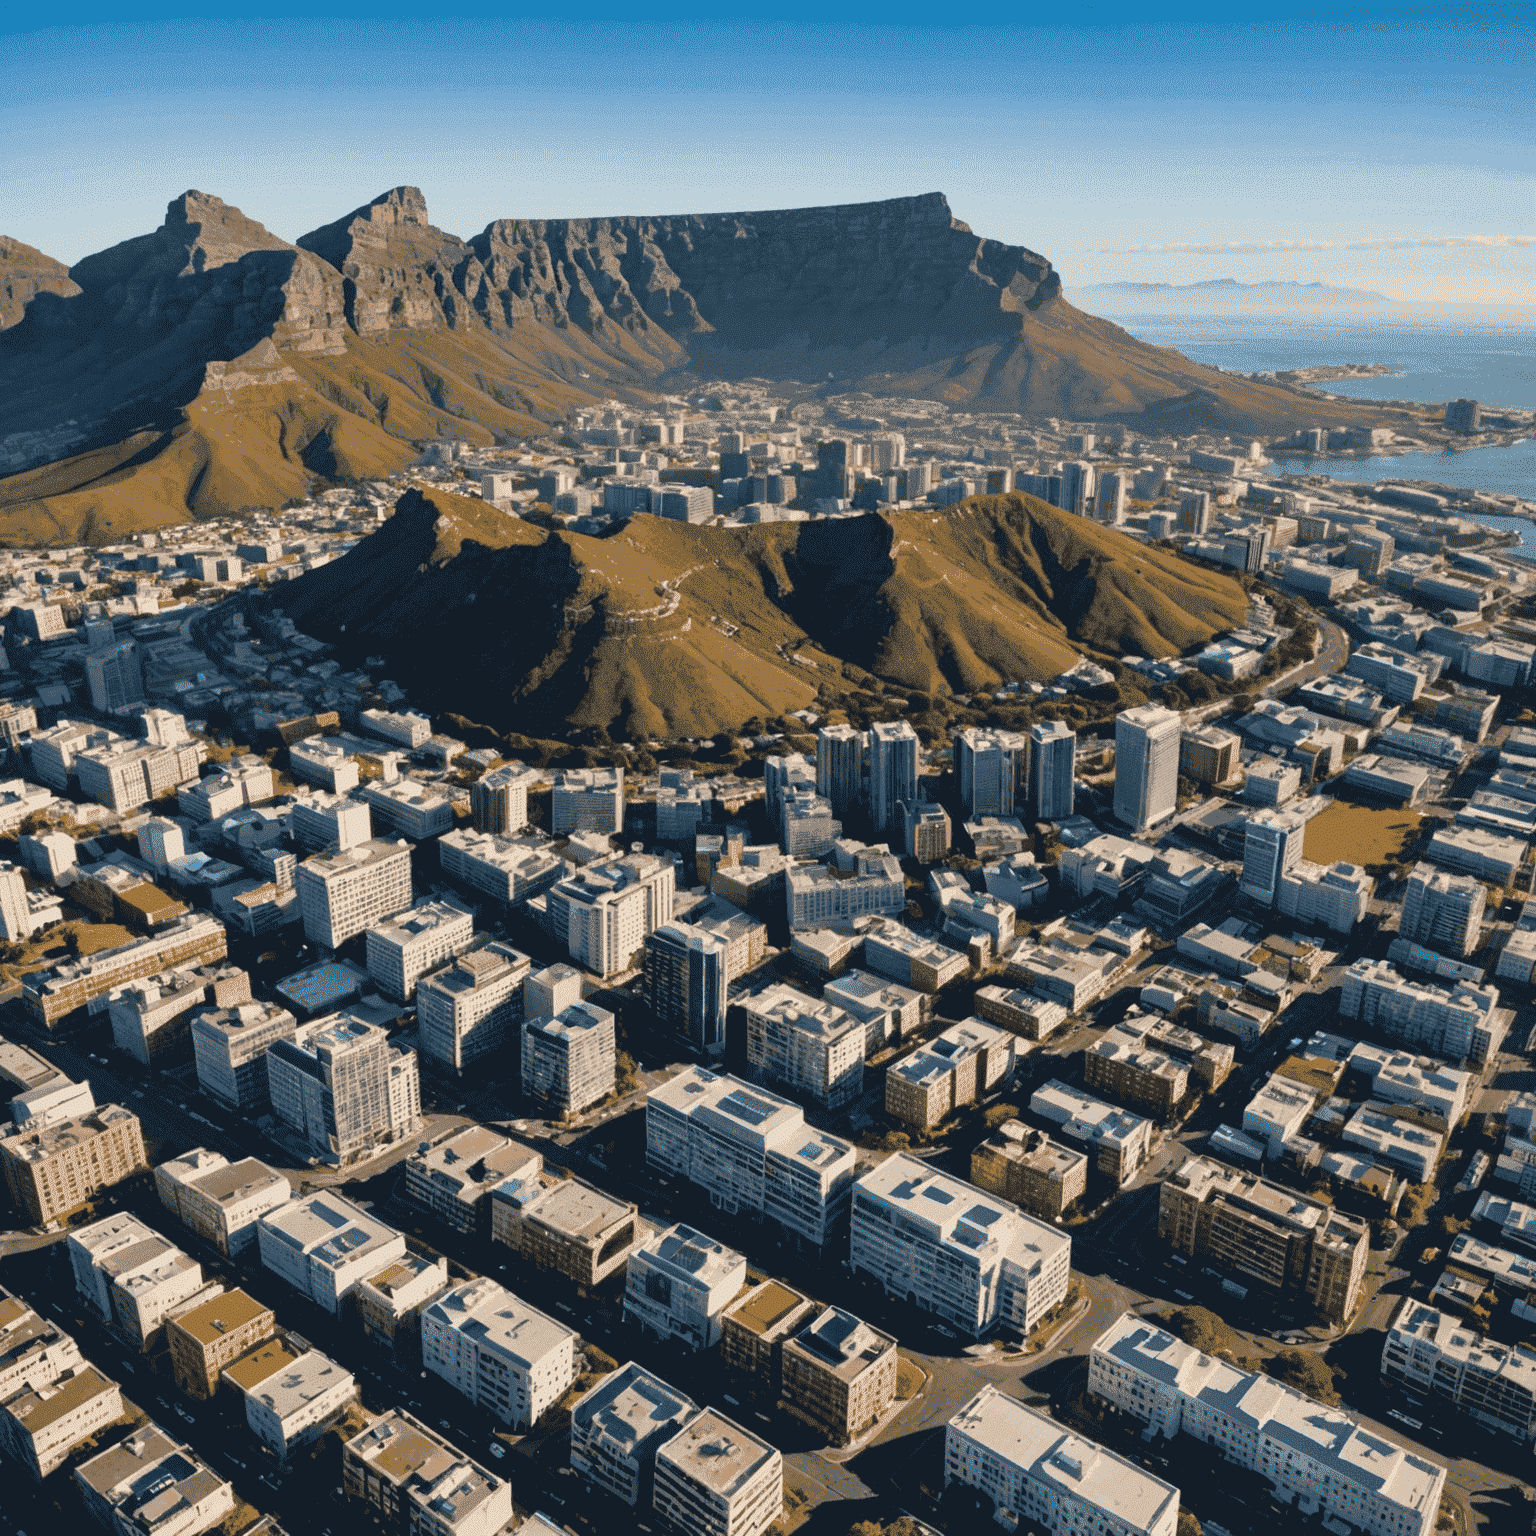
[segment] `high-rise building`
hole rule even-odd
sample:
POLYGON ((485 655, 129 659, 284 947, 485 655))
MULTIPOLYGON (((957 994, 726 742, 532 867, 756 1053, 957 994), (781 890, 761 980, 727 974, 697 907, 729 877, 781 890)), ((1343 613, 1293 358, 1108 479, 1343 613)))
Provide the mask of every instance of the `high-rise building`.
POLYGON ((848 1105, 862 1094, 866 1032, 865 1023, 827 1002, 817 1000, 779 982, 742 1001, 745 1022, 747 1062, 755 1075, 760 1074, 831 1109, 848 1105))
POLYGON ((138 834, 140 857, 156 873, 166 872, 172 861, 185 857, 185 843, 182 828, 174 821, 159 817, 150 817, 140 826, 138 834))
POLYGON ((396 1141, 419 1130, 421 1119, 418 1067, 415 1051, 394 1046, 384 1028, 340 1014, 305 1027, 292 1038, 277 1041, 266 1053, 273 1112, 306 1142, 315 1155, 331 1162, 344 1162, 379 1144, 396 1141))
POLYGON ((1184 495, 1180 502, 1177 526, 1179 531, 1198 536, 1208 532, 1210 523, 1210 497, 1208 492, 1196 491, 1184 495))
POLYGON ((1062 464, 1060 476, 1061 486, 1059 506, 1064 510, 1077 515, 1086 515, 1089 500, 1093 496, 1095 483, 1095 471, 1093 465, 1085 461, 1072 461, 1062 464))
POLYGON ((1239 736, 1212 725, 1198 725, 1184 730, 1180 749, 1180 773, 1200 785, 1215 785, 1227 783, 1241 765, 1241 740, 1239 736))
POLYGON ((471 786, 474 825, 477 832, 504 835, 514 834, 527 825, 527 797, 529 789, 538 782, 540 776, 536 771, 518 763, 509 763, 487 772, 471 786))
POLYGON ((32 931, 31 913, 27 901, 27 887, 21 870, 10 863, 0 862, 0 937, 12 942, 26 942, 32 931))
POLYGON ((866 733, 850 725, 823 726, 818 733, 816 776, 816 792, 830 801, 834 815, 842 819, 859 808, 862 798, 866 733))
POLYGON ((592 831, 612 835, 622 831, 624 815, 624 769, 620 767, 564 770, 555 774, 551 805, 551 830, 557 837, 576 831, 592 831))
POLYGON ((1150 704, 1121 712, 1116 719, 1116 760, 1114 790, 1114 814, 1118 820, 1140 833, 1173 815, 1177 809, 1178 782, 1182 724, 1179 713, 1150 704))
POLYGON ((728 974, 725 944, 718 936, 693 924, 676 922, 667 924, 646 937, 643 987, 647 1005, 660 1023, 688 1039, 698 1049, 715 1055, 724 1050, 728 974))
POLYGON ((1410 873, 1404 892, 1399 930, 1401 937, 1464 960, 1478 948, 1487 896, 1485 885, 1470 876, 1454 875, 1422 861, 1410 873))
POLYGON ((871 818, 877 831, 887 833, 897 826, 900 802, 917 800, 918 758, 918 739, 911 725, 905 721, 872 724, 869 734, 870 769, 869 790, 871 818))
POLYGON ((1017 1513, 1020 1528, 1060 1533, 1096 1532, 1108 1536, 1176 1536, 1180 1498, 1179 1489, 1102 1446, 1062 1427, 1048 1416, 987 1384, 947 1422, 945 1438, 945 1486, 955 1482, 985 1496, 994 1508, 1017 1513))
POLYGON ((878 474, 886 474, 905 467, 906 442, 904 435, 899 433, 890 433, 873 437, 869 446, 870 467, 878 474))
POLYGON ((955 739, 955 753, 961 803, 965 821, 974 820, 982 816, 1013 816, 1022 802, 1028 768, 1030 739, 1021 733, 969 727, 957 732, 955 739))
POLYGON ((616 1078, 616 1054, 614 1014, 589 1002, 577 1002, 551 1017, 525 1019, 522 1030, 521 1080, 524 1094, 539 1103, 551 1116, 567 1117, 579 1114, 613 1092, 616 1078))
POLYGON ((418 1034, 421 1052, 432 1062, 456 1073, 503 1050, 514 1038, 524 1016, 523 987, 531 972, 531 959, 504 943, 494 940, 459 956, 455 961, 417 983, 418 1034))
POLYGON ((145 694, 137 643, 130 639, 118 643, 105 650, 91 652, 86 659, 86 672, 94 707, 105 713, 119 713, 144 702, 145 694))
POLYGON ((572 961, 604 978, 629 969, 642 953, 646 936, 671 920, 675 893, 675 867, 670 860, 643 854, 589 866, 553 886, 548 892, 547 923, 554 938, 565 941, 572 961))
POLYGON ((817 467, 811 483, 811 494, 814 500, 833 499, 846 499, 851 493, 853 462, 852 444, 846 439, 839 438, 817 442, 817 467))
POLYGON ((873 1276, 886 1290, 936 1314, 970 1338, 1003 1326, 1025 1337, 1066 1296, 1069 1277, 1071 1238, 1029 1217, 1011 1205, 905 1154, 890 1156, 856 1183, 853 1198, 850 1258, 852 1270, 873 1276))
POLYGON ((271 1002, 246 1001, 230 1008, 204 1011, 192 1018, 191 1032, 198 1082, 201 1089, 231 1109, 262 1111, 270 1102, 266 1051, 279 1040, 292 1040, 298 1026, 294 1014, 271 1002))
POLYGON ((576 1381, 580 1358, 576 1333, 523 1301, 489 1277, 481 1276, 451 1287, 428 1305, 421 1314, 422 1364, 482 1409, 515 1430, 530 1430, 576 1381))
POLYGON ((345 849, 337 849, 314 856, 298 866, 295 882, 308 940, 331 950, 386 918, 410 906, 413 898, 410 843, 375 840, 345 849))
POLYGON ((1095 515, 1098 521, 1117 527, 1125 522, 1128 481, 1126 474, 1116 471, 1105 471, 1098 475, 1095 496, 1095 515))
POLYGON ((1275 905, 1282 879, 1301 861, 1305 826, 1299 817, 1283 812, 1263 812, 1249 819, 1246 825, 1242 873, 1240 889, 1244 895, 1267 906, 1275 905))
POLYGON ((1056 822, 1070 817, 1074 811, 1075 764, 1077 735, 1061 720, 1049 720, 1033 723, 1030 731, 1028 780, 1029 784, 1028 813, 1036 821, 1056 822))

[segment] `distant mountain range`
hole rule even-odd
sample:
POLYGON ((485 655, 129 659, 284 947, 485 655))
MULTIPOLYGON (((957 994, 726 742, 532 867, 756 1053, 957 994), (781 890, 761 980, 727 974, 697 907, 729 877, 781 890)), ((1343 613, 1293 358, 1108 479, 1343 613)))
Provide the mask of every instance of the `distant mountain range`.
POLYGON ((1374 291, 1334 286, 1320 282, 1268 281, 1245 283, 1230 277, 1183 284, 1120 281, 1073 288, 1074 302, 1113 313, 1177 312, 1182 313, 1265 313, 1275 311, 1316 311, 1323 312, 1373 310, 1394 305, 1394 301, 1374 291))
MULTIPOLYGON (((1081 420, 1124 420, 1151 434, 1199 429, 1244 435, 1292 431, 1316 418, 1304 396, 1204 367, 1073 307, 1047 257, 974 234, 936 193, 863 204, 767 212, 559 220, 499 219, 468 241, 433 227, 421 192, 401 186, 291 244, 216 197, 193 191, 173 199, 160 228, 64 267, 18 241, 0 244, 0 543, 110 541, 137 529, 285 501, 328 483, 383 474, 409 463, 423 442, 444 434, 482 444, 536 436, 579 406, 615 396, 638 402, 709 379, 759 377, 815 389, 936 398, 957 406, 1081 420)), ((1373 424, 1372 406, 1329 407, 1330 424, 1373 424)))

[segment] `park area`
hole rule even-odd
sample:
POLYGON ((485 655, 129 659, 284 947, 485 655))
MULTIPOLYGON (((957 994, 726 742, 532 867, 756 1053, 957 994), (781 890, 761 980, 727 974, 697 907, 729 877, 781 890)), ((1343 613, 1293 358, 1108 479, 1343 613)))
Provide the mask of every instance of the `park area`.
POLYGON ((1304 857, 1314 863, 1328 865, 1342 861, 1362 866, 1375 873, 1402 858, 1404 851, 1418 834, 1421 818, 1417 812, 1400 808, 1375 808, 1336 800, 1307 823, 1304 838, 1304 857))

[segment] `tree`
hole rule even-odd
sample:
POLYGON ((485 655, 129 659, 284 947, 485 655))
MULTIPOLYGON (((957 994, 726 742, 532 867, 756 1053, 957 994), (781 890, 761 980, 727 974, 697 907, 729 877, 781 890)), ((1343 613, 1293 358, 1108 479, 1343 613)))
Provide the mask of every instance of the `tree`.
POLYGON ((1338 1402, 1334 1372, 1319 1354, 1302 1350, 1285 1350, 1271 1357, 1266 1364, 1266 1372, 1275 1379, 1326 1404, 1332 1405, 1338 1402))
POLYGON ((1169 1331, 1203 1353, 1234 1358, 1246 1352, 1245 1342, 1219 1315, 1204 1307, 1196 1305, 1182 1308, 1169 1315, 1163 1322, 1169 1331))
POLYGON ((1200 1522, 1188 1508, 1181 1507, 1178 1513, 1176 1532, 1176 1536, 1202 1536, 1202 1527, 1200 1522))

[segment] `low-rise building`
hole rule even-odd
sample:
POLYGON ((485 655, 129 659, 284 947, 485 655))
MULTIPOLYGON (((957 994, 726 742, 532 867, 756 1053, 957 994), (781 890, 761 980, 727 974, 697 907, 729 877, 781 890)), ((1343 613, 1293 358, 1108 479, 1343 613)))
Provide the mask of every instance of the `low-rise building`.
POLYGON ((746 1058, 753 1071, 829 1109, 842 1108, 862 1094, 867 1030, 864 1023, 830 1002, 815 1000, 783 983, 774 983, 739 1004, 745 1021, 746 1058))
POLYGON ((1007 1121, 971 1152, 970 1182, 985 1191, 1003 1198, 1037 1220, 1053 1223, 1086 1192, 1089 1161, 1087 1154, 1060 1144, 1014 1120, 1007 1121))
POLYGON ((198 1536, 214 1527, 233 1511, 236 1502, 231 1484, 208 1466, 190 1448, 177 1442, 152 1422, 78 1467, 73 1473, 87 1511, 117 1536, 198 1536))
POLYGON ((450 797, 431 785, 402 776, 394 781, 375 780, 364 785, 360 792, 376 824, 405 838, 418 842, 441 835, 453 827, 453 811, 450 797))
POLYGON ((697 1405, 679 1391, 631 1361, 595 1384, 571 1409, 570 1466, 590 1483, 638 1510, 651 1507, 657 1451, 699 1412, 697 1405))
POLYGON ((746 1284, 746 1258, 690 1227, 679 1224, 653 1235, 629 1254, 624 1299, 624 1318, 666 1339, 676 1339, 692 1349, 709 1348, 719 1341, 724 1310, 746 1284))
POLYGON ((213 1397, 222 1371, 275 1332, 275 1315, 270 1308, 236 1288, 213 1297, 167 1320, 166 1335, 173 1375, 178 1387, 191 1396, 205 1400, 213 1397))
POLYGON ((617 1198, 577 1178, 534 1169, 508 1178, 492 1191, 492 1238, 509 1245, 534 1267, 560 1275, 583 1290, 589 1290, 619 1271, 626 1263, 641 1233, 635 1204, 617 1198))
POLYGON ((1521 1346, 1511 1347, 1486 1338, 1460 1320, 1412 1298, 1406 1298, 1388 1330, 1381 1354, 1381 1377, 1425 1397, 1439 1400, 1483 1427, 1515 1437, 1525 1450, 1536 1436, 1536 1352, 1521 1346))
POLYGON ((947 1422, 945 1441, 945 1484, 958 1483, 988 1497, 999 1517, 1021 1530, 1036 1529, 1058 1533, 1096 1532, 1104 1536, 1175 1536, 1179 1512, 1179 1490, 1100 1445, 1062 1428, 1046 1415, 987 1385, 947 1422))
POLYGON ((783 1513, 782 1458, 778 1450, 712 1409, 703 1409, 656 1451, 653 1508, 663 1527, 677 1536, 765 1536, 783 1513))
POLYGON ((975 1011, 980 1018, 998 1025, 1027 1040, 1038 1041, 1046 1039, 1066 1022, 1069 1016, 1068 1009, 1061 1003, 1048 1001, 1031 992, 988 984, 978 989, 975 998, 975 1011))
POLYGON ((827 982, 823 989, 823 1000, 860 1021, 865 1027, 864 1060, 868 1061, 888 1045, 893 1044, 919 1027, 925 1015, 924 994, 868 972, 853 969, 827 982))
POLYGON ((974 1338, 1002 1326, 1026 1337, 1067 1294, 1071 1239, 1003 1202, 910 1156, 899 1154, 889 1157, 855 1184, 852 1214, 850 1263, 854 1271, 868 1274, 892 1294, 907 1298, 974 1338))
POLYGON ((222 1154, 200 1148, 158 1164, 155 1170, 156 1189, 162 1204, 195 1233, 230 1257, 248 1251, 256 1243, 256 1227, 263 1216, 291 1200, 293 1190, 285 1177, 253 1157, 231 1165, 222 1154))
POLYGON ((1509 885, 1525 862, 1529 846, 1527 841, 1518 837, 1503 836, 1475 827, 1444 827, 1433 834, 1426 848, 1428 861, 1450 870, 1462 872, 1497 885, 1509 885))
POLYGON ((92 1365, 82 1361, 51 1382, 29 1387, 6 1400, 0 1410, 0 1443, 39 1482, 63 1464, 75 1448, 121 1417, 124 1410, 119 1386, 92 1365))
POLYGON ((1336 1519, 1370 1536, 1430 1536, 1436 1527, 1447 1469, 1362 1428, 1345 1410, 1328 1407, 1266 1376, 1247 1372, 1194 1348, 1128 1311, 1096 1339, 1089 1356, 1089 1392, 1167 1438, 1183 1432, 1204 1443, 1214 1444, 1228 1460, 1267 1479, 1281 1504, 1294 1503, 1298 1512, 1336 1519))
POLYGON ((1120 1187, 1133 1177, 1149 1156, 1152 1130, 1151 1121, 1072 1089, 1058 1080, 1052 1078, 1032 1095, 1029 1107, 1034 1114, 1059 1127, 1062 1137, 1086 1150, 1093 1159, 1095 1168, 1120 1187))
POLYGON ((329 1313, 339 1316, 345 1299, 362 1280, 405 1256, 405 1237, 337 1193, 324 1190, 295 1200, 263 1217, 257 1229, 262 1265, 329 1313))
POLYGON ((935 993, 967 972, 970 962, 965 954, 933 940, 925 939, 901 927, 889 923, 877 931, 872 929, 865 937, 864 959, 867 969, 925 993, 935 993))
POLYGON ((262 1342, 225 1369, 222 1378, 243 1395, 248 1428, 282 1461, 291 1451, 317 1438, 358 1399, 358 1387, 352 1374, 317 1350, 301 1348, 280 1335, 262 1342))
POLYGON ((721 1319, 721 1358, 726 1367, 751 1383, 753 1390, 767 1400, 777 1401, 781 1389, 783 1345, 819 1312, 819 1305, 779 1280, 766 1279, 746 1289, 726 1307, 721 1319))
POLYGON ((342 1446, 342 1486, 348 1499, 370 1512, 375 1522, 390 1536, 497 1536, 514 1520, 510 1481, 493 1475, 408 1413, 395 1409, 383 1414, 342 1446))
POLYGON ((898 1367, 896 1340, 842 1309, 828 1306, 783 1343, 781 1359, 781 1405, 787 1413, 840 1445, 853 1440, 874 1424, 896 1399, 898 1367))
POLYGON ((497 900, 509 907, 519 906, 555 885, 570 872, 570 865, 546 843, 527 837, 519 838, 459 828, 440 836, 437 843, 442 873, 465 888, 497 900))
POLYGON ((420 1362, 420 1316, 425 1307, 448 1287, 449 1278, 446 1258, 431 1259, 410 1252, 360 1281, 352 1292, 359 1320, 370 1347, 383 1349, 401 1368, 416 1369, 420 1362))
POLYGON ((1135 1032, 1113 1027, 1084 1050, 1085 1085, 1106 1098, 1158 1120, 1170 1121, 1190 1090, 1188 1066, 1151 1047, 1135 1032))
POLYGON ((1368 1152, 1373 1158, 1402 1169, 1414 1183, 1430 1183, 1445 1146, 1445 1137, 1408 1118, 1399 1118, 1392 1105, 1369 1103, 1356 1111, 1343 1127, 1342 1138, 1345 1143, 1368 1152))
POLYGON ((431 1213, 454 1230, 466 1233, 489 1230, 489 1196, 493 1188, 509 1177, 543 1165, 539 1153, 482 1125, 468 1125, 435 1144, 422 1143, 406 1162, 404 1192, 407 1199, 431 1213))
POLYGON ((1012 1071, 1020 1053, 1020 1037, 972 1017, 958 1023, 886 1070, 884 1104, 887 1114, 923 1133, 933 1128, 956 1109, 977 1101, 1012 1071))

